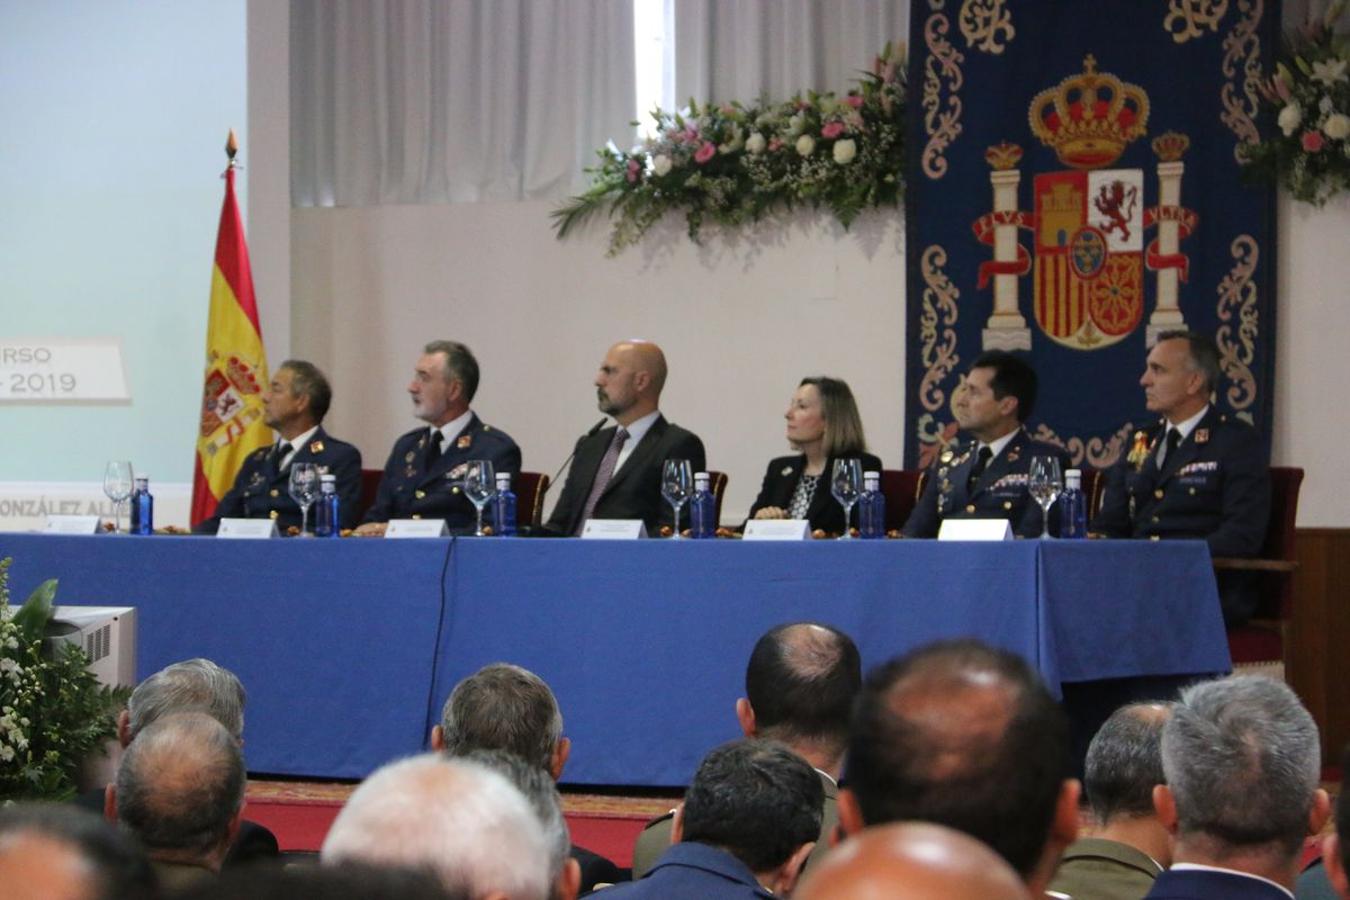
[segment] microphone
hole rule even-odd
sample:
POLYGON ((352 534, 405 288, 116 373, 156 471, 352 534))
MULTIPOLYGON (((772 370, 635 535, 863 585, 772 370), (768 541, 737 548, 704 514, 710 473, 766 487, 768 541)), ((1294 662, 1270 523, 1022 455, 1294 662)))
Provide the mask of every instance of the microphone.
POLYGON ((582 439, 578 441, 573 450, 564 461, 553 477, 551 483, 556 483, 561 474, 567 467, 573 459, 575 455, 577 447, 581 441, 591 437, 598 433, 608 420, 608 416, 604 416, 584 434, 582 439))

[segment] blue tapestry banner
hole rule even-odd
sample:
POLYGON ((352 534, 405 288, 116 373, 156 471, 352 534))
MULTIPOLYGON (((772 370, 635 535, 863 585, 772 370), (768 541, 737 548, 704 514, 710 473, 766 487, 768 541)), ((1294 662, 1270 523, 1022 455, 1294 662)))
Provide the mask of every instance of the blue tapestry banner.
POLYGON ((913 0, 909 78, 911 120, 907 148, 907 467, 926 466, 958 429, 948 406, 962 375, 982 349, 1023 351, 1041 376, 1033 436, 1064 445, 1076 464, 1106 467, 1120 456, 1133 430, 1151 421, 1139 383, 1148 349, 1162 330, 1189 329, 1215 336, 1224 374, 1216 398, 1219 409, 1249 421, 1270 438, 1275 336, 1275 189, 1244 182, 1238 155, 1243 144, 1258 140, 1258 84, 1278 41, 1279 4, 1248 0, 913 0))

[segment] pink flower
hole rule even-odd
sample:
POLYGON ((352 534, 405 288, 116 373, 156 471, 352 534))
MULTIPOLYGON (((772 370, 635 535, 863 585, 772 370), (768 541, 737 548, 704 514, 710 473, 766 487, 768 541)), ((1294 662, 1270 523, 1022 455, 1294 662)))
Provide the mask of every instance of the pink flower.
POLYGON ((769 152, 777 152, 783 145, 783 141, 779 138, 775 137, 770 140, 767 148, 769 152))
POLYGON ((826 124, 822 129, 821 134, 824 139, 834 139, 844 132, 845 128, 842 123, 836 121, 826 124))
POLYGON ((859 109, 864 105, 864 101, 861 96, 854 94, 850 94, 844 98, 844 102, 855 109, 859 109))
POLYGON ((1283 77, 1278 74, 1272 77, 1272 85, 1276 95, 1282 100, 1287 103, 1291 98, 1291 92, 1283 77))
POLYGON ((700 164, 704 164, 715 156, 716 152, 716 146, 711 142, 705 141, 696 152, 694 156, 695 161, 700 164))
POLYGON ((634 159, 630 158, 627 163, 626 170, 626 180, 630 183, 637 183, 641 168, 638 162, 634 159))
POLYGON ((1304 132, 1301 139, 1302 147, 1306 152, 1315 153, 1321 150, 1324 144, 1324 138, 1320 132, 1311 130, 1304 132))

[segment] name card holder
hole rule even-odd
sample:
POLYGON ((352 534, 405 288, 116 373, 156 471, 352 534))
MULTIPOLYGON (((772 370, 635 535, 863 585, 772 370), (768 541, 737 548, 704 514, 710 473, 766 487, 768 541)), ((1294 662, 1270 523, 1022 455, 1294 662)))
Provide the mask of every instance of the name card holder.
POLYGON ((269 539, 279 536, 276 521, 272 519, 222 518, 217 533, 217 538, 234 539, 269 539))
POLYGON ((48 515, 45 533, 50 534, 77 534, 84 535, 100 533, 100 517, 96 515, 48 515))
POLYGON ((644 521, 637 519, 587 519, 581 534, 581 539, 628 540, 646 538, 647 534, 644 521))
POLYGON ((440 538, 448 535, 448 527, 445 519, 395 519, 388 522, 383 536, 387 539, 420 538, 440 538))
POLYGON ((809 520, 803 519, 752 519, 747 523, 742 536, 743 540, 770 540, 783 541, 806 540, 810 538, 811 532, 809 520))
POLYGON ((1006 541, 1014 539, 1008 519, 943 519, 937 539, 941 541, 1006 541))

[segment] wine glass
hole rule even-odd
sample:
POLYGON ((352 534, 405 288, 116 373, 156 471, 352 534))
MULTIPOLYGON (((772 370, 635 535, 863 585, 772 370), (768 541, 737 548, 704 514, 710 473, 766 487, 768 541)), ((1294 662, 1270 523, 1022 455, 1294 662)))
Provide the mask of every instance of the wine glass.
POLYGON ((463 489, 466 495, 475 506, 477 515, 476 536, 484 536, 483 525, 483 509, 496 493, 494 465, 491 460, 473 460, 469 464, 463 484, 463 489))
POLYGON ((1036 456, 1031 459, 1028 476, 1028 491, 1042 509, 1043 519, 1042 540, 1050 537, 1048 530, 1048 512, 1062 491, 1061 473, 1058 459, 1052 456, 1036 456))
POLYGON ((133 472, 131 463, 127 461, 111 461, 106 464, 103 486, 104 492, 114 504, 114 533, 121 532, 120 519, 122 504, 130 498, 133 487, 133 472))
POLYGON ((319 474, 315 464, 306 462, 296 462, 291 465, 288 486, 288 493, 301 509, 302 514, 301 537, 309 537, 307 529, 308 510, 317 498, 319 489, 319 474))
POLYGON ((690 462, 685 459, 666 459, 663 466, 661 489, 663 496, 672 507, 674 514, 674 526, 673 539, 680 539, 680 509, 692 494, 693 488, 690 462))
POLYGON ((856 459, 838 459, 834 461, 831 482, 831 491, 833 496, 844 508, 844 528, 840 539, 851 539, 850 526, 851 511, 859 497, 862 485, 861 470, 861 460, 856 459))

